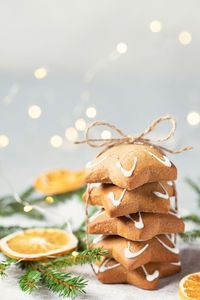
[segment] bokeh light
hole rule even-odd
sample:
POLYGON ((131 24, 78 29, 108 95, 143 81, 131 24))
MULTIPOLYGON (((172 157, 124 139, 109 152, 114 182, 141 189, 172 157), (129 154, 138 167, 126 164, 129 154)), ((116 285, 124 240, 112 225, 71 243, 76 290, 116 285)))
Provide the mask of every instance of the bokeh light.
POLYGON ((192 126, 197 126, 200 122, 200 115, 199 113, 195 111, 192 111, 188 113, 187 118, 187 122, 192 126))
POLYGON ((41 108, 37 105, 33 105, 29 107, 28 112, 29 117, 33 119, 36 119, 40 117, 42 112, 41 108))
POLYGON ((76 129, 80 131, 84 131, 86 127, 86 123, 84 119, 80 118, 79 120, 78 118, 75 124, 76 129))
POLYGON ((50 145, 51 143, 52 147, 58 148, 59 147, 63 144, 63 138, 62 137, 58 135, 53 135, 55 136, 52 136, 50 140, 50 145))
POLYGON ((33 209, 32 205, 25 205, 24 207, 24 211, 28 213, 29 212, 33 209))
POLYGON ((179 40, 182 45, 187 45, 191 43, 192 39, 192 38, 191 34, 187 31, 182 31, 179 35, 179 40))
POLYGON ((86 114, 88 118, 95 118, 96 114, 96 108, 94 107, 88 107, 86 111, 86 114))
POLYGON ((34 75, 36 79, 42 79, 47 76, 47 72, 46 68, 42 67, 40 68, 39 68, 34 71, 34 75))
POLYGON ((160 32, 162 28, 162 25, 160 21, 156 20, 155 20, 151 22, 150 25, 150 30, 153 32, 160 32))
POLYGON ((126 44, 124 43, 119 43, 116 48, 117 52, 121 54, 123 54, 127 52, 127 48, 128 48, 126 44))
POLYGON ((2 147, 2 148, 7 146, 9 143, 9 138, 5 135, 0 135, 0 147, 2 147))
POLYGON ((108 130, 103 130, 101 134, 102 139, 110 139, 112 135, 110 131, 108 130))
POLYGON ((78 133, 76 129, 74 127, 70 127, 66 129, 65 135, 68 140, 74 142, 72 141, 76 141, 78 137, 78 133))

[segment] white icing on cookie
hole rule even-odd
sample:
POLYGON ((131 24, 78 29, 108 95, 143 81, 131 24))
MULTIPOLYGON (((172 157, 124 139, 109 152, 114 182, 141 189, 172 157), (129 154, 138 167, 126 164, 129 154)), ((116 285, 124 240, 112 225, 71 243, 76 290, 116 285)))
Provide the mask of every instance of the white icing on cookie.
POLYGON ((103 214, 107 212, 104 210, 102 211, 99 212, 99 211, 93 215, 90 219, 90 221, 91 223, 94 219, 103 214))
POLYGON ((168 192, 167 191, 163 185, 159 182, 158 181, 159 184, 162 188, 164 192, 165 193, 159 193, 161 192, 154 191, 153 194, 160 198, 167 199, 169 198, 168 192))
POLYGON ((126 191, 126 189, 124 189, 121 194, 120 198, 117 200, 115 200, 115 196, 113 192, 111 192, 107 195, 108 197, 112 202, 114 206, 119 206, 124 195, 126 191))
POLYGON ((167 184, 171 186, 173 185, 173 181, 167 181, 167 184))
POLYGON ((102 183, 90 183, 89 186, 89 191, 94 188, 98 187, 102 185, 102 183))
POLYGON ((181 262, 180 261, 178 262, 171 262, 170 264, 177 266, 181 266, 181 262))
POLYGON ((106 266, 106 264, 112 259, 108 258, 107 258, 99 268, 99 270, 97 271, 101 272, 105 272, 106 271, 117 267, 120 266, 120 263, 115 264, 110 266, 106 266))
POLYGON ((151 274, 148 273, 145 268, 143 264, 142 266, 141 266, 145 274, 146 278, 146 280, 151 282, 152 281, 156 279, 156 277, 157 279, 159 275, 159 271, 157 270, 156 270, 151 274))
POLYGON ((105 155, 103 158, 96 162, 96 163, 91 161, 86 164, 86 168, 92 168, 98 165, 104 161, 107 157, 105 155))
POLYGON ((140 229, 144 228, 144 224, 142 219, 141 212, 138 212, 139 217, 139 221, 136 221, 128 214, 124 216, 132 220, 133 221, 136 228, 140 229))
POLYGON ((155 237, 160 243, 160 244, 166 248, 168 250, 173 253, 178 254, 179 253, 179 249, 175 247, 175 244, 171 241, 173 240, 169 239, 167 235, 165 235, 172 243, 174 247, 175 248, 172 248, 164 243, 163 241, 156 236, 155 237))
POLYGON ((168 157, 164 155, 163 154, 163 159, 165 160, 163 160, 158 157, 153 153, 147 150, 144 150, 147 152, 156 159, 163 164, 168 167, 171 167, 171 163, 168 157))
POLYGON ((138 256, 146 250, 146 248, 150 245, 148 244, 147 244, 141 249, 137 252, 134 253, 130 251, 130 241, 128 241, 128 246, 129 247, 125 248, 124 254, 126 258, 133 258, 138 256))
POLYGON ((181 218, 182 217, 178 214, 174 212, 170 211, 169 210, 169 214, 176 216, 177 218, 181 218))
POLYGON ((103 235, 99 235, 98 237, 94 239, 92 243, 95 244, 101 241, 107 237, 108 236, 103 235))
POLYGON ((118 160, 116 163, 117 167, 119 167, 125 177, 131 177, 136 166, 137 161, 137 157, 135 157, 134 160, 132 168, 129 170, 125 170, 121 165, 120 161, 118 160))

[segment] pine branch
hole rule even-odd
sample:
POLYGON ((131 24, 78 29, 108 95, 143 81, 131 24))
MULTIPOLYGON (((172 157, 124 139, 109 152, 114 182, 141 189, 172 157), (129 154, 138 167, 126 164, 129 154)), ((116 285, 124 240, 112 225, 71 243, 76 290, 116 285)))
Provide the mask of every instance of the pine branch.
POLYGON ((199 225, 200 225, 200 217, 194 214, 192 214, 182 217, 182 220, 185 221, 191 221, 199 225))
POLYGON ((41 273, 41 275, 43 282, 47 285, 49 289, 55 293, 56 293, 60 294, 58 295, 64 297, 66 296, 71 297, 77 296, 77 292, 84 293, 85 293, 84 289, 87 284, 87 280, 86 280, 80 276, 74 277, 73 277, 71 273, 64 273, 53 270, 51 270, 43 266, 44 265, 36 264, 34 268, 41 273))
POLYGON ((3 278, 7 277, 6 270, 10 267, 12 263, 16 262, 16 260, 11 258, 6 258, 6 259, 0 262, 0 274, 1 278, 3 278))
POLYGON ((189 178, 187 178, 185 179, 188 184, 196 191, 198 195, 198 200, 197 198, 198 204, 199 209, 200 207, 200 189, 196 183, 192 180, 189 178))
POLYGON ((179 236, 184 240, 182 241, 188 242, 196 240, 198 238, 200 238, 200 230, 191 230, 193 231, 188 231, 184 233, 179 233, 179 236))
POLYGON ((49 268, 59 269, 70 266, 75 265, 95 262, 96 260, 100 261, 101 257, 107 255, 109 252, 106 250, 102 250, 102 246, 101 248, 93 249, 92 248, 86 249, 83 251, 77 254, 76 256, 70 255, 63 257, 55 259, 51 259, 51 260, 46 266, 49 268))
POLYGON ((36 270, 35 270, 32 268, 31 268, 27 270, 26 273, 21 276, 19 281, 19 285, 22 291, 26 292, 28 291, 30 293, 34 290, 38 289, 40 286, 37 285, 38 281, 39 283, 41 279, 41 275, 40 271, 36 270))

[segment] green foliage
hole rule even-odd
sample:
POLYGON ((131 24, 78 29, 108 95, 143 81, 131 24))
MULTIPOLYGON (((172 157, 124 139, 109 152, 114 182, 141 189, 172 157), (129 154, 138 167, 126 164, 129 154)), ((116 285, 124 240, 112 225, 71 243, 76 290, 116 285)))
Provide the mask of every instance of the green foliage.
POLYGON ((39 283, 41 279, 41 275, 40 271, 39 271, 31 268, 27 270, 26 273, 21 276, 19 281, 19 285, 22 291, 26 292, 28 291, 30 293, 34 290, 38 289, 39 287, 40 286, 36 283, 39 283))
POLYGON ((84 289, 88 282, 83 277, 79 276, 73 277, 71 273, 66 273, 60 272, 56 270, 52 270, 42 266, 37 266, 38 269, 41 273, 42 278, 43 282, 47 285, 49 289, 55 293, 56 293, 60 294, 58 295, 64 297, 66 296, 71 297, 77 296, 77 292, 84 293, 85 293, 84 289))
POLYGON ((11 258, 6 258, 6 259, 0 262, 0 274, 1 278, 3 278, 7 277, 6 271, 11 265, 11 264, 16 262, 16 260, 11 258))
POLYGON ((101 257, 107 255, 108 253, 108 251, 106 250, 102 250, 102 248, 98 248, 96 249, 88 248, 90 249, 86 249, 78 254, 77 256, 69 255, 60 258, 54 259, 52 259, 47 265, 48 268, 54 268, 59 269, 70 266, 75 265, 95 262, 96 260, 100 261, 101 257))
POLYGON ((198 238, 200 238, 200 229, 198 230, 195 229, 195 230, 184 232, 186 233, 179 233, 180 237, 186 242, 191 242, 197 239, 198 238))
MULTIPOLYGON (((40 212, 34 209, 32 210, 28 213, 24 212, 24 206, 17 202, 13 195, 6 195, 8 196, 1 197, 0 200, 0 216, 10 216, 16 213, 22 214, 27 216, 31 218, 42 220, 46 217, 40 212)), ((20 194, 20 199, 30 204, 30 205, 39 204, 44 204, 48 205, 45 200, 48 195, 46 195, 38 196, 38 194, 35 189, 32 186, 27 188, 24 192, 20 194)), ((76 195, 81 202, 82 200, 82 195, 85 190, 85 186, 73 191, 61 194, 57 194, 53 195, 54 201, 51 205, 55 205, 61 202, 63 202, 70 199, 74 196, 76 195)))
MULTIPOLYGON (((200 216, 197 214, 191 214, 184 216, 182 219, 185 221, 190 221, 196 224, 198 228, 184 233, 179 233, 179 235, 185 242, 189 242, 194 241, 199 238, 200 238, 200 226, 199 228, 200 222, 200 216)), ((192 180, 190 178, 186 178, 186 181, 189 185, 197 194, 197 207, 200 208, 200 188, 197 183, 196 183, 192 180)))

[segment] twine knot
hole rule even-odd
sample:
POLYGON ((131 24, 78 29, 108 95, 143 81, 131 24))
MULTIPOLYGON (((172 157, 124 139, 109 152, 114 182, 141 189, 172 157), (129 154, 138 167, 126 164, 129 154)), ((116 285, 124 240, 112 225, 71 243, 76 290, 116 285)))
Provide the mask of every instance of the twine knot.
POLYGON ((147 128, 147 129, 142 132, 137 136, 124 134, 122 131, 115 126, 109 123, 97 121, 90 124, 87 128, 85 134, 85 139, 81 141, 76 141, 75 144, 81 144, 86 143, 90 146, 94 148, 98 148, 105 147, 97 156, 101 155, 104 152, 111 147, 123 144, 141 144, 149 146, 156 148, 160 152, 166 151, 170 153, 176 154, 188 150, 192 149, 194 147, 190 146, 184 147, 177 150, 172 150, 166 147, 159 145, 154 143, 164 142, 170 139, 174 134, 176 130, 177 125, 176 118, 171 116, 167 115, 166 116, 160 117, 154 120, 147 128), (93 128, 99 126, 105 126, 115 131, 119 134, 119 138, 111 138, 107 139, 99 138, 95 139, 93 138, 89 138, 89 131, 93 128), (153 131, 159 123, 165 121, 171 121, 172 125, 172 129, 170 131, 167 136, 155 139, 151 138, 144 137, 149 133, 153 131))

